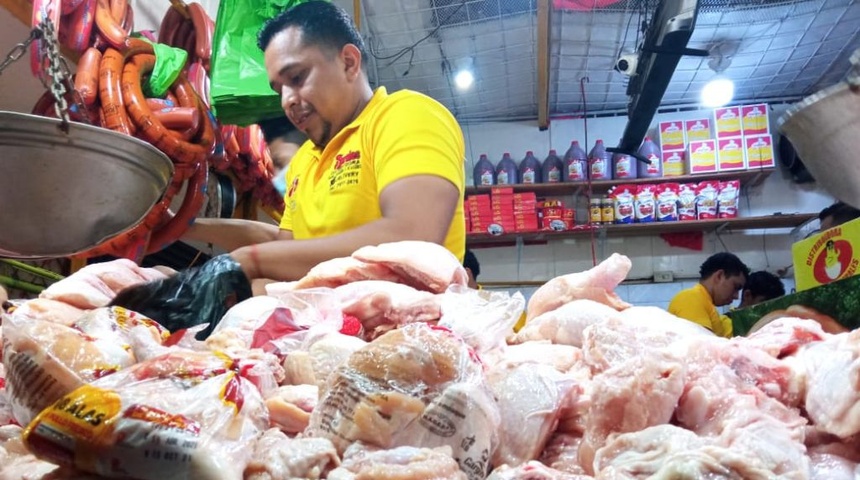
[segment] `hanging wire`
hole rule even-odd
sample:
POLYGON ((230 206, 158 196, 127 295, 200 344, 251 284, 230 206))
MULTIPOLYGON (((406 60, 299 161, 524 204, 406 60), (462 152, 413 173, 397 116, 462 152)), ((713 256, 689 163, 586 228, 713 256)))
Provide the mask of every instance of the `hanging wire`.
MULTIPOLYGON (((411 69, 411 64, 414 57, 414 49, 420 44, 436 34, 443 26, 447 24, 449 20, 463 8, 466 4, 468 0, 464 0, 434 28, 429 33, 412 44, 391 55, 379 55, 371 42, 368 46, 368 51, 376 60, 391 60, 383 68, 389 67, 406 54, 411 52, 412 56, 410 58, 409 63, 411 69)), ((409 69, 407 68, 407 74, 409 69)))

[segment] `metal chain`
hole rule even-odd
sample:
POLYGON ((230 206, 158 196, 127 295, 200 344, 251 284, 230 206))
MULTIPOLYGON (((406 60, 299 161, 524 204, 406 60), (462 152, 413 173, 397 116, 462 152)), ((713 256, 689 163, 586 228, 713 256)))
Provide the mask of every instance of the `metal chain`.
POLYGON ((75 111, 84 123, 91 124, 90 118, 86 107, 80 94, 74 87, 71 81, 72 75, 66 59, 60 53, 55 27, 50 19, 46 17, 40 25, 32 29, 27 39, 12 48, 0 65, 0 76, 3 70, 26 54, 28 48, 35 41, 41 38, 40 47, 40 63, 45 69, 50 79, 50 84, 44 76, 38 76, 44 87, 50 91, 55 100, 55 110, 57 115, 62 121, 61 128, 68 133, 69 121, 69 110, 75 111), (71 108, 66 100, 65 95, 71 91, 74 102, 71 108), (44 58, 48 58, 48 65, 44 64, 44 58))
POLYGON ((33 28, 30 33, 29 37, 23 42, 18 44, 12 48, 0 65, 0 74, 2 76, 3 70, 26 54, 28 48, 32 42, 42 37, 42 31, 37 28, 33 28))
POLYGON ((68 68, 60 54, 55 27, 49 17, 44 17, 40 25, 43 32, 42 45, 42 55, 47 58, 48 62, 46 68, 48 76, 50 81, 50 85, 45 85, 51 92, 55 100, 55 110, 57 115, 62 121, 61 127, 63 131, 68 132, 69 124, 69 107, 65 97, 66 93, 70 90, 66 87, 69 83, 68 68))

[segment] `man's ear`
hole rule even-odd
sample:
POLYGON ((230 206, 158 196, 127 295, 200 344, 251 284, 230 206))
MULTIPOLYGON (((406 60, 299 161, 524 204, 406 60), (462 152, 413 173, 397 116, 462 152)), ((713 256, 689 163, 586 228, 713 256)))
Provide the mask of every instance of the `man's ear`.
POLYGON ((360 50, 353 44, 347 44, 342 48, 340 56, 343 62, 345 71, 347 78, 351 81, 357 78, 361 71, 362 59, 360 50))

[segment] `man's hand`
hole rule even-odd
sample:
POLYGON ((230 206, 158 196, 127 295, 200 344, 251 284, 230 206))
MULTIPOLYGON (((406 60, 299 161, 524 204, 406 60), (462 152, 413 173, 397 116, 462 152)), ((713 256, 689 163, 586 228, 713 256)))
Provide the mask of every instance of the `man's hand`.
POLYGON ((419 175, 400 179, 390 184, 380 195, 382 218, 338 235, 318 239, 269 242, 238 249, 230 253, 250 279, 265 278, 281 281, 298 280, 317 264, 330 259, 349 256, 357 249, 369 245, 408 240, 419 240, 442 244, 446 237, 460 198, 458 188, 450 182, 440 177, 429 175, 419 175))
POLYGON ((119 293, 111 303, 140 313, 154 320, 172 332, 208 322, 208 328, 198 334, 197 339, 202 340, 208 337, 229 308, 251 296, 251 285, 241 269, 240 265, 228 255, 220 255, 210 260, 199 267, 185 270, 167 278, 127 288, 119 293))
POLYGON ((249 245, 291 238, 290 232, 280 230, 278 226, 264 222, 239 219, 199 218, 189 228, 181 239, 187 241, 194 241, 211 244, 228 251, 249 245))

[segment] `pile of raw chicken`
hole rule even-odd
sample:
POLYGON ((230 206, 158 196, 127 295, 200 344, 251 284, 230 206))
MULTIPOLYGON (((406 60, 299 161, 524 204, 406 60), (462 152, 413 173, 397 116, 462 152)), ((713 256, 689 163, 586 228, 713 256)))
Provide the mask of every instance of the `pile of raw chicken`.
POLYGON ((0 398, 0 479, 55 479, 124 478, 162 480, 185 479, 613 479, 646 478, 684 479, 858 478, 860 455, 860 333, 827 334, 815 321, 778 318, 749 336, 725 340, 657 308, 629 306, 612 292, 632 267, 628 258, 615 254, 592 269, 555 278, 539 289, 526 305, 521 295, 467 289, 465 272, 455 257, 434 244, 406 242, 361 248, 350 257, 321 263, 299 282, 270 284, 268 293, 233 306, 206 341, 195 340, 197 328, 169 333, 153 319, 108 304, 120 289, 164 276, 124 260, 92 265, 51 286, 37 299, 16 302, 2 318, 4 385, 0 398), (528 322, 517 334, 512 328, 525 308, 528 322))

